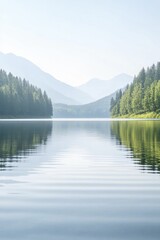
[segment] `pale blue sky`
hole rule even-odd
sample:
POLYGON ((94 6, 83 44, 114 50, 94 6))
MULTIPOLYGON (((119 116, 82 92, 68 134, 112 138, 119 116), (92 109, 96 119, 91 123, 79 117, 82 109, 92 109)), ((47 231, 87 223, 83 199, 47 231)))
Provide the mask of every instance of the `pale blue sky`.
POLYGON ((0 51, 6 53, 11 52, 27 58, 60 80, 73 85, 79 85, 94 77, 106 79, 123 72, 133 75, 138 73, 141 68, 155 63, 160 60, 160 0, 0 0, 0 51))

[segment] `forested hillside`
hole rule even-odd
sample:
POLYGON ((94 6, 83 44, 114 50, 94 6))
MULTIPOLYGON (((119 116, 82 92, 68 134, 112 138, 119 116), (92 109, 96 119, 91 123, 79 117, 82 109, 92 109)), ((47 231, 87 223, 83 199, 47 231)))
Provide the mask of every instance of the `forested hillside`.
POLYGON ((116 92, 112 94, 89 104, 81 105, 74 105, 58 104, 54 104, 54 117, 57 118, 98 118, 103 118, 110 117, 110 104, 111 98, 115 96, 116 92))
POLYGON ((134 79, 134 80, 132 84, 127 86, 124 92, 120 91, 117 94, 115 100, 113 97, 111 100, 111 112, 112 116, 116 116, 114 117, 135 114, 143 114, 147 113, 152 112, 160 113, 160 63, 159 61, 155 67, 154 63, 152 66, 147 68, 146 70, 143 68, 138 75, 134 79))
POLYGON ((40 89, 29 84, 25 79, 23 80, 17 77, 14 77, 11 73, 7 74, 4 70, 0 70, 0 117, 48 117, 52 116, 52 105, 51 101, 48 97, 45 92, 43 94, 40 89))
POLYGON ((10 72, 15 76, 19 76, 19 77, 27 79, 27 81, 31 84, 38 87, 39 88, 43 91, 46 91, 48 97, 49 96, 50 97, 53 103, 60 103, 77 105, 78 104, 85 104, 93 101, 94 99, 79 89, 71 86, 55 78, 51 75, 49 73, 45 72, 39 67, 26 58, 18 56, 12 53, 5 54, 0 52, 0 68, 4 70, 8 73, 10 72))

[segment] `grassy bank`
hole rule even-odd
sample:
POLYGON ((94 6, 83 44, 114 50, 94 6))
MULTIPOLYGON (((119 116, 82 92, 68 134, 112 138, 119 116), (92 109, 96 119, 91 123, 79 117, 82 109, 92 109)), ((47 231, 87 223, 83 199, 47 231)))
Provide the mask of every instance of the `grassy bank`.
POLYGON ((148 113, 134 114, 130 114, 119 116, 111 116, 114 118, 136 118, 134 119, 139 118, 143 118, 141 119, 146 118, 153 118, 157 119, 160 118, 160 113, 152 112, 146 112, 148 113))

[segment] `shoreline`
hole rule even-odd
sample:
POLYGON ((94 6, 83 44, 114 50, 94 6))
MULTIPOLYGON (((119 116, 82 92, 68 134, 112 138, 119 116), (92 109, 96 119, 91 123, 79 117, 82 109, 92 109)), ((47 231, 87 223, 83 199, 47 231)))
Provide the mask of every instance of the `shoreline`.
POLYGON ((128 114, 120 116, 114 116, 111 118, 117 118, 122 119, 126 118, 124 119, 160 119, 160 113, 152 112, 146 112, 148 113, 138 114, 128 114))

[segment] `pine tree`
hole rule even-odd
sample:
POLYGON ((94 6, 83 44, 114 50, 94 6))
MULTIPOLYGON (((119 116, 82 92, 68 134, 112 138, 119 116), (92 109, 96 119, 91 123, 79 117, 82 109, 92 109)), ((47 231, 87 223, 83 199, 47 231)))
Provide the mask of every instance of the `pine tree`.
POLYGON ((31 85, 24 79, 23 81, 19 78, 13 76, 10 72, 7 76, 6 71, 0 70, 0 117, 6 116, 11 117, 47 117, 52 116, 53 112, 51 100, 50 100, 45 92, 44 93, 39 89, 38 88, 31 85))
MULTIPOLYGON (((160 109, 160 62, 158 62, 156 66, 154 64, 146 70, 143 68, 138 75, 134 77, 133 83, 129 86, 128 86, 121 96, 120 98, 119 95, 119 91, 116 95, 116 97, 114 101, 114 107, 110 109, 113 116, 114 116, 116 112, 116 116, 134 113, 135 114, 154 111, 152 112, 158 111, 159 113, 160 109)), ((113 99, 112 102, 113 104, 113 99)))
POLYGON ((160 62, 157 63, 156 71, 155 75, 156 77, 155 78, 157 79, 155 80, 160 80, 160 62))

